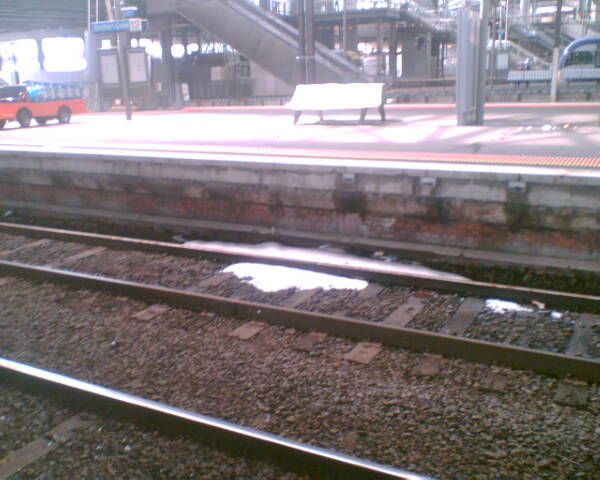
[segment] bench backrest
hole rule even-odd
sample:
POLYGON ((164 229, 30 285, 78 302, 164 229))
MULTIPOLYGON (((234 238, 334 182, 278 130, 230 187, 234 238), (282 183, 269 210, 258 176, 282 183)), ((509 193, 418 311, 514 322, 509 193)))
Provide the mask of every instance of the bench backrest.
POLYGON ((286 106, 291 109, 296 111, 305 110, 335 110, 354 109, 373 108, 381 106, 384 100, 383 91, 384 87, 384 83, 351 83, 345 84, 330 83, 326 84, 318 84, 298 85, 291 100, 286 106))
POLYGON ((517 71, 511 70, 508 74, 507 81, 512 82, 526 82, 547 81, 551 80, 552 75, 550 70, 539 70, 517 71))

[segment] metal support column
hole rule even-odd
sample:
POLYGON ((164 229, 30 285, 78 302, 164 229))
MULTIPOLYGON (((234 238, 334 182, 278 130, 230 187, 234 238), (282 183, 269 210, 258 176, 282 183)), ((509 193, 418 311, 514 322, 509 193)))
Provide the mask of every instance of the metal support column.
POLYGON ((112 6, 110 0, 105 0, 105 4, 106 14, 109 21, 114 21, 115 19, 112 6))
POLYGON ((390 34, 389 39, 389 74, 393 82, 397 77, 397 63, 398 55, 397 57, 398 39, 398 26, 393 22, 389 24, 389 30, 390 34))
POLYGON ((43 43, 42 39, 36 39, 38 51, 38 60, 40 72, 45 70, 45 65, 44 67, 45 61, 45 57, 43 49, 43 43))
POLYGON ((520 13, 521 21, 526 24, 530 24, 530 11, 531 9, 530 0, 520 0, 520 13))
POLYGON ((306 33, 305 10, 305 0, 297 0, 298 8, 298 25, 299 37, 298 54, 297 58, 298 62, 298 84, 307 84, 306 65, 306 33))
POLYGON ((445 78, 445 64, 447 48, 447 42, 444 40, 441 44, 440 66, 440 76, 441 78, 445 78))
POLYGON ((478 99, 478 75, 479 71, 478 64, 479 57, 478 53, 480 20, 476 13, 469 8, 465 7, 460 10, 458 17, 457 46, 456 100, 457 123, 459 126, 466 125, 477 125, 478 99))
POLYGON ((305 25, 306 55, 306 71, 307 83, 311 84, 316 82, 315 44, 314 27, 314 0, 305 0, 306 4, 305 12, 306 16, 305 25))
POLYGON ((376 31, 377 53, 376 61, 377 71, 377 75, 384 74, 385 70, 384 64, 383 49, 383 26, 382 21, 379 20, 376 25, 376 31))
POLYGON ((177 91, 178 90, 176 82, 175 65, 171 50, 173 42, 171 30, 170 26, 160 32, 160 39, 162 51, 162 59, 167 71, 167 84, 165 89, 167 93, 168 108, 180 108, 180 96, 177 91))
POLYGON ((342 24, 342 49, 344 52, 348 50, 348 44, 347 40, 348 30, 347 17, 346 4, 346 0, 343 0, 342 24))
POLYGON ((476 124, 479 125, 483 124, 484 118, 484 111, 486 95, 487 61, 488 28, 490 0, 481 0, 479 16, 480 23, 479 28, 478 63, 477 76, 478 74, 477 83, 476 124))
POLYGON ((555 103, 558 99, 559 68, 560 52, 561 26, 562 14, 562 0, 557 0, 557 9, 555 19, 554 46, 553 51, 552 72, 551 89, 550 100, 555 103))
MULTIPOLYGON (((129 43, 129 32, 121 32, 117 34, 118 50, 118 56, 120 75, 120 79, 122 95, 122 102, 125 108, 127 121, 132 119, 132 108, 130 94, 130 79, 127 52, 130 46, 129 43)), ((115 7, 115 18, 118 20, 122 18, 121 9, 121 2, 118 0, 115 7)))
POLYGON ((492 8, 492 30, 491 32, 492 46, 490 58, 490 70, 489 68, 490 76, 490 84, 491 88, 493 88, 495 76, 496 76, 497 57, 496 42, 497 33, 498 17, 498 10, 495 3, 492 8))
POLYGON ((509 20, 509 16, 510 18, 509 11, 509 0, 506 0, 505 7, 505 31, 504 40, 507 41, 509 40, 509 27, 510 29, 509 20))

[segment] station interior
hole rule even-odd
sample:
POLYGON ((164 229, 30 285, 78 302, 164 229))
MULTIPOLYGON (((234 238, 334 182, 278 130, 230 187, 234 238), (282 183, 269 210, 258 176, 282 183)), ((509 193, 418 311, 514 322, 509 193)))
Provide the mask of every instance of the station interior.
MULTIPOLYGON (((301 81, 302 67, 298 47, 300 40, 299 6, 297 1, 249 0, 197 2, 166 2, 150 0, 126 3, 138 9, 135 15, 149 20, 142 31, 129 34, 130 47, 146 52, 146 64, 138 62, 134 68, 149 70, 137 73, 133 88, 134 102, 141 108, 150 109, 199 104, 214 99, 261 99, 263 103, 291 96, 295 85, 301 81)), ((456 78, 458 14, 465 2, 418 0, 311 0, 314 10, 308 39, 313 37, 317 46, 315 82, 379 81, 391 89, 417 84, 434 88, 449 84, 456 78)), ((118 88, 102 80, 101 55, 116 47, 114 35, 89 33, 91 24, 109 20, 105 1, 71 2, 65 0, 48 16, 37 10, 41 2, 2 1, 0 14, 6 18, 0 30, 0 79, 9 85, 25 81, 76 82, 87 84, 91 110, 107 110, 121 97, 118 88)), ((512 70, 548 70, 552 61, 555 31, 556 1, 507 0, 491 4, 488 41, 488 76, 499 83, 505 83, 512 70)), ((561 49, 576 39, 600 33, 600 7, 597 0, 565 0, 562 9, 561 49)), ((477 12, 478 3, 470 7, 477 12)), ((597 55, 591 62, 600 62, 597 55)))

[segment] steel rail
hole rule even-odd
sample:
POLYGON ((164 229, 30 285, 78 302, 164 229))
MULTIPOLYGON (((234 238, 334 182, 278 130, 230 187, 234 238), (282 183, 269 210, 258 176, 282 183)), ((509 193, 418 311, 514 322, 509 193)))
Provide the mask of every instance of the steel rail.
POLYGON ((446 292, 497 298, 508 300, 529 302, 536 300, 554 308, 563 308, 580 311, 600 312, 600 296, 596 296, 483 282, 468 280, 449 279, 441 275, 414 275, 384 272, 356 266, 340 266, 323 262, 287 258, 283 256, 263 255, 259 253, 248 255, 228 252, 226 247, 218 250, 190 247, 172 243, 57 229, 0 222, 0 232, 4 232, 21 235, 54 239, 124 249, 171 254, 181 256, 201 256, 230 261, 257 261, 265 264, 282 265, 338 275, 346 276, 384 283, 422 288, 446 292))
POLYGON ((78 288, 97 289, 131 297, 148 303, 163 303, 176 307, 200 311, 211 310, 223 315, 247 319, 254 319, 303 330, 316 330, 344 337, 374 340, 389 345, 402 347, 417 351, 425 351, 487 364, 498 364, 518 369, 529 370, 555 376, 569 375, 593 382, 600 382, 600 360, 578 357, 447 335, 408 328, 403 328, 351 318, 310 312, 198 293, 86 274, 65 271, 47 267, 33 266, 15 262, 0 261, 0 275, 14 275, 42 281, 60 282, 78 288))
POLYGON ((0 357, 0 381, 40 394, 57 398, 59 402, 134 422, 143 426, 155 427, 169 434, 192 436, 220 449, 265 460, 299 472, 310 473, 319 478, 333 478, 426 480, 430 478, 403 470, 350 456, 295 441, 147 399, 20 363, 0 357))

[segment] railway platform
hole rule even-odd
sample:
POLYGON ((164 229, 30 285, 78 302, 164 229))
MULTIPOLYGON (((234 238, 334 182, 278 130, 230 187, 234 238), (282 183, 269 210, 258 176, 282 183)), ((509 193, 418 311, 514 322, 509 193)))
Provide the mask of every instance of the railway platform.
POLYGON ((204 107, 175 112, 136 113, 131 123, 116 113, 78 116, 71 125, 6 129, 0 133, 0 209, 44 216, 80 217, 113 222, 149 224, 180 231, 204 233, 218 231, 296 241, 312 241, 407 253, 416 258, 430 255, 513 263, 538 262, 546 266, 570 266, 586 270, 598 268, 600 185, 600 104, 489 104, 484 127, 456 127, 452 105, 387 105, 388 122, 381 124, 375 111, 364 124, 357 124, 354 113, 334 114, 324 123, 309 115, 294 127, 292 112, 280 107, 204 107))

